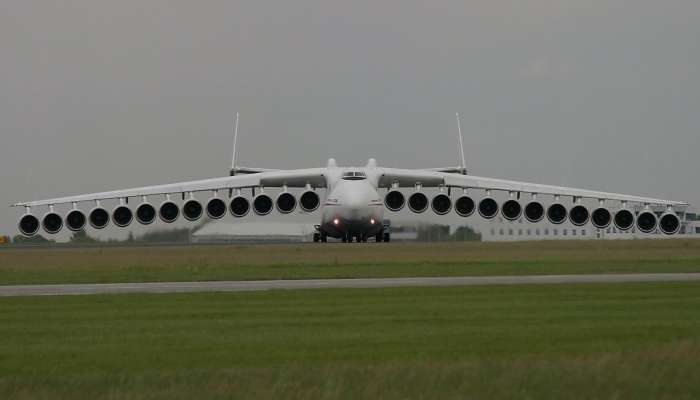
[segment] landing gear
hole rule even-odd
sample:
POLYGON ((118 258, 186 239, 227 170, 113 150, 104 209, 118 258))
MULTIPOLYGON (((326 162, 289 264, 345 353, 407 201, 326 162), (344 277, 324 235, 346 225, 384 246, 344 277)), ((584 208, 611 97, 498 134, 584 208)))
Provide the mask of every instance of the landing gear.
POLYGON ((391 236, 389 232, 387 232, 383 234, 383 241, 386 242, 390 242, 391 236))
POLYGON ((313 238, 313 242, 316 243, 320 242, 321 238, 321 237, 320 233, 314 233, 313 238))
POLYGON ((323 233, 318 232, 313 234, 313 242, 316 243, 320 242, 325 243, 327 242, 327 235, 323 233))

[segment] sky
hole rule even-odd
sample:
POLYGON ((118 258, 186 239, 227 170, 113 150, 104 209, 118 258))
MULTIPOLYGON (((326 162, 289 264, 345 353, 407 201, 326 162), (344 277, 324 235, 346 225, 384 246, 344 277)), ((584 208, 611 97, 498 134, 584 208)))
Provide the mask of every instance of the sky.
MULTIPOLYGON (((331 1, 327 0, 271 1, 72 1, 2 0, 0 12, 0 204, 227 175, 230 162, 234 114, 240 112, 240 160, 242 165, 269 168, 322 167, 331 156, 343 165, 364 165, 371 156, 384 166, 416 168, 458 165, 455 112, 462 113, 467 161, 471 174, 664 198, 700 204, 698 169, 700 140, 700 2, 693 0, 591 0, 331 1)), ((16 222, 23 210, 0 207, 0 234, 16 234, 16 222)))

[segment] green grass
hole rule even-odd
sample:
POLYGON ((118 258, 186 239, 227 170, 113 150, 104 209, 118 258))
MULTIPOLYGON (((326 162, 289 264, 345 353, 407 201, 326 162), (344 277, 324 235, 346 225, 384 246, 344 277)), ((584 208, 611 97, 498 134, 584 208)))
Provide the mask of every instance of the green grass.
POLYGON ((0 250, 0 285, 49 283, 129 282, 333 278, 374 277, 554 274, 648 272, 700 272, 700 240, 682 239, 678 240, 613 241, 561 241, 506 243, 426 243, 290 245, 262 245, 157 247, 11 250, 0 250))
POLYGON ((320 399, 487 398, 579 398, 688 399, 700 397, 700 287, 698 283, 670 283, 662 284, 619 284, 280 291, 247 293, 0 298, 0 399, 80 398, 107 399, 278 398, 320 399))

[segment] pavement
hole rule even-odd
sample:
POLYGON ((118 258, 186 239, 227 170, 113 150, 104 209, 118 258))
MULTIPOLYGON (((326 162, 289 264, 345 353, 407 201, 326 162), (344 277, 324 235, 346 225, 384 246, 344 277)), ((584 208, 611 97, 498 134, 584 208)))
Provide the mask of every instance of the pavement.
POLYGON ((344 288, 430 287, 506 285, 533 285, 556 284, 598 283, 649 282, 675 282, 700 281, 700 273, 655 273, 653 274, 588 274, 566 275, 508 276, 456 277, 376 278, 350 279, 275 280, 251 281, 165 282, 141 283, 78 284, 26 285, 0 286, 0 297, 77 295, 139 293, 177 293, 200 292, 235 292, 279 290, 344 288))

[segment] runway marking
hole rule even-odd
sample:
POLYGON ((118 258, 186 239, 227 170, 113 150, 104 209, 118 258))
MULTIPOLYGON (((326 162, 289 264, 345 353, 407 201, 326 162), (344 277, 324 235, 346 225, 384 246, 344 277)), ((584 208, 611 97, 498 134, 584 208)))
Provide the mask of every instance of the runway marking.
POLYGON ((231 292, 307 289, 344 288, 430 287, 501 285, 564 284, 583 283, 663 282, 700 281, 700 273, 656 273, 652 274, 595 274, 561 275, 509 276, 452 277, 381 278, 351 279, 276 280, 258 281, 225 281, 179 282, 127 283, 92 284, 65 284, 0 286, 0 297, 76 295, 138 293, 177 293, 200 292, 231 292))

